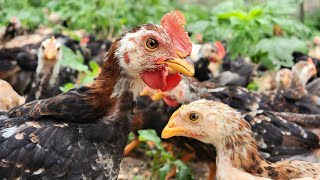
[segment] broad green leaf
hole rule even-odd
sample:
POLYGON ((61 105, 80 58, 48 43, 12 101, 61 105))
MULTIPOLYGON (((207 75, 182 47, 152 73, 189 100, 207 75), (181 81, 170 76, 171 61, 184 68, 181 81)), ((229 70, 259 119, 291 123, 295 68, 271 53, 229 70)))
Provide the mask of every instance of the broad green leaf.
POLYGON ((63 87, 59 87, 60 91, 65 92, 69 91, 69 90, 74 88, 74 84, 72 83, 66 83, 63 87))
POLYGON ((173 166, 170 164, 165 164, 164 166, 159 169, 159 179, 164 180, 167 174, 169 173, 173 166))
POLYGON ((150 141, 154 142, 157 147, 161 149, 162 147, 161 143, 161 139, 158 136, 155 130, 151 129, 149 130, 140 130, 138 131, 139 135, 139 140, 144 142, 146 141, 150 141))
POLYGON ((62 60, 61 65, 65 67, 69 67, 76 70, 81 72, 82 71, 87 71, 88 69, 88 67, 87 66, 83 64, 83 57, 80 52, 77 52, 76 54, 70 49, 65 46, 62 46, 63 56, 62 60))
POLYGON ((179 160, 175 160, 177 161, 174 161, 175 166, 176 164, 177 170, 176 179, 179 180, 193 180, 194 178, 192 174, 192 172, 190 168, 181 161, 179 160))

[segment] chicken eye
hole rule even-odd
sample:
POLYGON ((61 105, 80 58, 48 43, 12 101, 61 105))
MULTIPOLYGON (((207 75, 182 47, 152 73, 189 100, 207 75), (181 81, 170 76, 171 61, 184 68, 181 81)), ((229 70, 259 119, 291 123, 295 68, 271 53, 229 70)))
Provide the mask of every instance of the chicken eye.
POLYGON ((42 50, 44 50, 46 48, 43 46, 41 46, 42 50))
POLYGON ((58 46, 57 51, 60 51, 60 47, 59 48, 58 46))
POLYGON ((155 51, 156 50, 158 46, 158 42, 155 40, 151 38, 150 38, 146 41, 145 45, 146 49, 150 51, 155 51))
POLYGON ((199 116, 197 113, 191 113, 189 116, 189 120, 194 121, 198 120, 199 116))

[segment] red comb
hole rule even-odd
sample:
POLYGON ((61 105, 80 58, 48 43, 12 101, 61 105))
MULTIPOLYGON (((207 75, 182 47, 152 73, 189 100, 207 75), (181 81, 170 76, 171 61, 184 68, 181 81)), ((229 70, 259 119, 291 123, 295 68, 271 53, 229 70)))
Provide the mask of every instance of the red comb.
POLYGON ((166 31, 169 35, 174 41, 179 43, 179 49, 180 49, 184 52, 181 52, 185 55, 191 55, 192 45, 190 38, 188 34, 185 30, 184 26, 186 22, 184 17, 182 13, 178 11, 173 11, 175 12, 168 13, 164 15, 161 21, 161 25, 166 31))
POLYGON ((216 47, 218 51, 218 55, 220 58, 224 58, 224 57, 226 54, 225 49, 223 45, 220 41, 216 41, 215 44, 216 47))

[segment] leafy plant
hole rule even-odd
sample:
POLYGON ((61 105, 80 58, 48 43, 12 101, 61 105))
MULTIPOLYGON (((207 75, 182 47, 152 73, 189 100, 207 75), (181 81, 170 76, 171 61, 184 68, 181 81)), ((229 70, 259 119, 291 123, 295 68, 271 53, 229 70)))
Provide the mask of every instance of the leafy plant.
POLYGON ((212 9, 209 20, 202 20, 188 26, 188 30, 198 33, 202 33, 206 41, 221 40, 227 40, 227 49, 234 59, 236 56, 247 56, 252 58, 255 62, 264 64, 269 68, 284 66, 291 66, 293 63, 292 51, 297 50, 303 50, 302 52, 306 51, 306 44, 302 39, 310 38, 311 32, 309 28, 300 22, 292 14, 297 8, 301 1, 293 0, 276 1, 272 0, 264 3, 249 5, 242 0, 230 1, 222 3, 212 9), (280 55, 279 51, 282 51, 282 58, 280 55))
POLYGON ((33 29, 37 28, 39 24, 43 24, 47 23, 47 19, 46 19, 42 9, 45 3, 45 1, 31 0, 21 0, 17 1, 5 0, 0 0, 0 26, 3 26, 7 25, 11 18, 14 16, 18 17, 23 25, 28 28, 33 29))
POLYGON ((153 158, 152 171, 153 178, 158 179, 165 179, 166 176, 175 166, 177 170, 176 179, 180 180, 193 179, 194 179, 191 172, 190 168, 181 161, 176 159, 175 158, 175 157, 166 151, 163 147, 161 143, 161 139, 156 134, 155 130, 140 130, 138 131, 139 135, 139 140, 142 142, 150 142, 150 141, 154 143, 154 148, 151 149, 147 151, 147 155, 148 155, 153 158))
POLYGON ((70 49, 65 46, 62 46, 63 56, 63 60, 61 63, 62 66, 71 68, 78 71, 80 75, 78 76, 78 80, 76 84, 70 83, 65 84, 62 88, 61 86, 60 89, 63 93, 73 88, 81 86, 89 83, 93 81, 94 78, 98 75, 100 71, 100 67, 99 66, 96 62, 92 61, 89 62, 89 67, 86 65, 82 63, 84 63, 84 59, 81 53, 78 51, 75 53, 70 49))

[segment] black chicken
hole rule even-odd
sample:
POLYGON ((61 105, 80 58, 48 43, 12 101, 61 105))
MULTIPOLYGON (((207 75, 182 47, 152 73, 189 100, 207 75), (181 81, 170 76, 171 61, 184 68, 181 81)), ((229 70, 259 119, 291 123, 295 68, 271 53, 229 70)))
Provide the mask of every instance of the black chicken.
POLYGON ((2 160, 0 174, 2 178, 12 179, 17 178, 30 179, 117 179, 122 156, 131 127, 133 111, 136 97, 143 86, 145 82, 148 86, 165 90, 170 90, 178 84, 181 78, 180 73, 190 76, 194 73, 193 66, 183 58, 191 54, 191 42, 184 28, 184 18, 180 12, 167 13, 162 19, 161 25, 146 24, 135 28, 121 36, 111 47, 101 72, 92 85, 78 88, 48 99, 35 101, 14 108, 7 114, 0 114, 0 156, 2 160))

